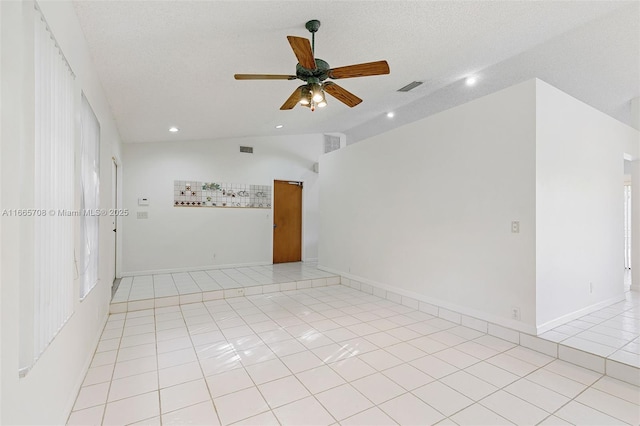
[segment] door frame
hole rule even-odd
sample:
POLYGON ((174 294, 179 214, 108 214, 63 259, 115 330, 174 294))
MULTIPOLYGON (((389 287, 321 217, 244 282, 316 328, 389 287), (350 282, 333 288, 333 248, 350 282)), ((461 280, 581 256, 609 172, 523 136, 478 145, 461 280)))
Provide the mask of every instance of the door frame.
MULTIPOLYGON (((273 178, 272 189, 273 187, 271 205, 272 205, 271 218, 271 227, 273 227, 273 223, 275 219, 274 215, 275 207, 275 181, 295 182, 299 182, 302 186, 301 209, 301 262, 305 262, 305 223, 306 219, 305 208, 305 190, 304 192, 305 184, 305 180, 300 179, 273 178)), ((273 229, 270 235, 271 235, 270 256, 273 265, 274 243, 273 229)))
MULTIPOLYGON (((112 155, 111 160, 111 204, 116 203, 110 207, 116 211, 122 207, 122 198, 121 193, 122 183, 122 177, 121 164, 118 158, 112 155)), ((120 245, 121 239, 118 234, 121 229, 121 219, 120 215, 113 215, 113 223, 115 227, 109 231, 115 230, 113 238, 114 242, 113 261, 112 269, 113 277, 112 286, 116 279, 121 277, 120 245)))

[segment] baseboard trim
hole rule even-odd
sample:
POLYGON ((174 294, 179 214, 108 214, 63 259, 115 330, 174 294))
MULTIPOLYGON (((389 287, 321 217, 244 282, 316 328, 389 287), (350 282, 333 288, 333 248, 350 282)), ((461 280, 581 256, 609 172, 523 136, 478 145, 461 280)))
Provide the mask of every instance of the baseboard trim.
POLYGON ((536 327, 538 335, 550 330, 558 326, 601 309, 612 304, 625 300, 625 294, 624 293, 613 297, 570 313, 549 321, 536 327))
POLYGON ((253 262, 229 264, 208 265, 202 266, 181 267, 177 268, 157 269, 124 272, 120 273, 122 277, 145 275, 170 273, 187 272, 216 269, 235 268, 258 266, 271 266, 273 263, 269 261, 261 261, 259 262, 253 262))
MULTIPOLYGON (((410 306, 420 306, 421 303, 430 305, 434 308, 438 309, 436 316, 440 316, 440 309, 450 312, 444 312, 443 318, 448 319, 461 315, 509 328, 516 331, 533 335, 537 334, 535 326, 485 313, 430 297, 410 291, 398 288, 379 282, 324 266, 319 264, 317 268, 337 275, 342 277, 368 285, 384 292, 384 294, 373 292, 370 293, 395 301, 401 300, 400 303, 410 306)), ((423 308, 415 308, 431 314, 434 311, 427 306, 423 308)))

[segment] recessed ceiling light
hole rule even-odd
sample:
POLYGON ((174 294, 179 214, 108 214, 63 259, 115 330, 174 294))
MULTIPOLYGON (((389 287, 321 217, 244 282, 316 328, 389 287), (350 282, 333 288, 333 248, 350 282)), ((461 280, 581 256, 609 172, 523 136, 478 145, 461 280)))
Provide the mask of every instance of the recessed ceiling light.
POLYGON ((178 128, 174 126, 173 126, 168 129, 168 130, 173 133, 175 133, 179 131, 179 128, 178 128))
POLYGON ((279 124, 275 126, 276 129, 280 129, 284 127, 284 125, 280 124, 279 124))
POLYGON ((470 76, 466 78, 465 82, 467 86, 474 86, 477 82, 477 77, 473 76, 470 76))
POLYGON ((393 112, 389 112, 385 115, 389 118, 393 118, 395 115, 395 113, 393 112))

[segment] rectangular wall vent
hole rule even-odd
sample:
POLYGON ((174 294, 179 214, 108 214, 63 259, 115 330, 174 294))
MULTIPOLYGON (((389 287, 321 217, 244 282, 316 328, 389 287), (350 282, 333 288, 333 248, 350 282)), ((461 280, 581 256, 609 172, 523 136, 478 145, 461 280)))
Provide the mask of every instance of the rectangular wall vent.
POLYGON ((245 153, 253 153, 253 147, 244 146, 240 146, 240 152, 245 153))
POLYGON ((407 92, 415 88, 423 83, 424 82, 414 81, 397 90, 399 92, 407 92))
POLYGON ((340 139, 338 136, 324 135, 324 153, 326 153, 334 151, 338 149, 340 149, 340 139))

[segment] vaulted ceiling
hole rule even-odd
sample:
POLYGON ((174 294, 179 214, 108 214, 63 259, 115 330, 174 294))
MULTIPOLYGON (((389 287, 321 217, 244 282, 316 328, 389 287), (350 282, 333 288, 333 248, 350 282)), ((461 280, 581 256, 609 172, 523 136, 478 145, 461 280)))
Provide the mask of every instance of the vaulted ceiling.
POLYGON ((640 95, 640 1, 323 1, 309 1, 76 1, 74 5, 122 138, 126 142, 152 142, 174 140, 204 140, 263 135, 346 132, 352 142, 451 107, 536 76, 623 122, 631 123, 629 101, 640 95), (292 35, 311 38, 303 24, 313 18, 323 22, 315 40, 316 55, 334 67, 386 59, 392 72, 388 75, 339 80, 339 84, 364 100, 352 109, 329 96, 327 107, 314 112, 299 106, 290 111, 278 110, 300 81, 235 81, 234 73, 295 74, 296 59, 285 36, 292 35), (415 80, 422 84, 406 94, 396 90, 415 80), (464 79, 471 74, 479 79, 474 87, 465 86, 464 79), (168 132, 170 125, 181 128, 175 135, 168 132), (387 111, 396 111, 394 119, 386 118, 387 111))

